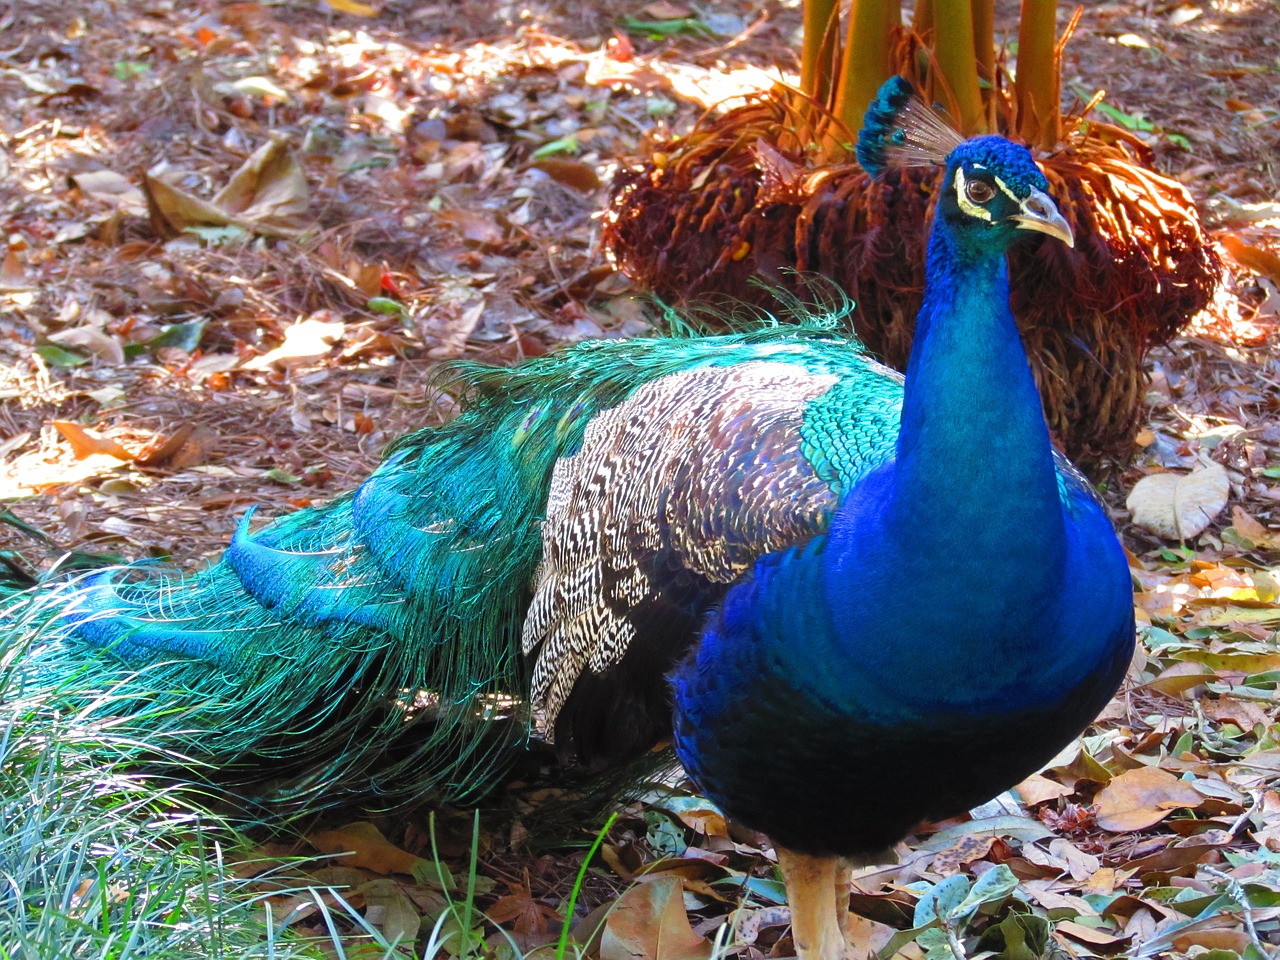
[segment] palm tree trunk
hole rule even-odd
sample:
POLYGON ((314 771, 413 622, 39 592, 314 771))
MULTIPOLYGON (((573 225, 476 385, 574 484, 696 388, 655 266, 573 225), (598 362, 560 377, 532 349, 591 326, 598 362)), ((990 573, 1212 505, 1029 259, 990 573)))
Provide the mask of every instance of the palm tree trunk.
POLYGON ((1042 150, 1054 149, 1058 141, 1060 114, 1060 75, 1056 28, 1056 0, 1022 0, 1016 83, 1017 117, 1017 135, 1027 143, 1042 150))
POLYGON ((865 111, 875 97, 880 86, 894 72, 891 61, 893 31, 901 25, 901 0, 854 0, 852 7, 833 112, 845 127, 852 143, 860 132, 865 111))
POLYGON ((941 95, 961 133, 968 137, 986 130, 986 120, 978 78, 978 61, 975 44, 973 7, 969 0, 948 0, 934 4, 933 13, 937 36, 933 48, 940 75, 937 79, 936 93, 941 95))

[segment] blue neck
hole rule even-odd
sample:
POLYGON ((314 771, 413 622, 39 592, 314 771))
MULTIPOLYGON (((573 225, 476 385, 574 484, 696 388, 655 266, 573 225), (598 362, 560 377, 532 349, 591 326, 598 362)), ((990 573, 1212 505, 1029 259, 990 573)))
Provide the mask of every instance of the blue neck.
POLYGON ((1003 254, 964 249, 946 223, 938 222, 931 235, 926 270, 926 291, 908 367, 892 504, 884 518, 886 525, 900 529, 906 564, 914 560, 937 573, 940 552, 963 551, 971 566, 1016 579, 1030 575, 1025 563, 1051 577, 1059 574, 1065 531, 1050 440, 1039 397, 1009 304, 1007 268, 1003 254))

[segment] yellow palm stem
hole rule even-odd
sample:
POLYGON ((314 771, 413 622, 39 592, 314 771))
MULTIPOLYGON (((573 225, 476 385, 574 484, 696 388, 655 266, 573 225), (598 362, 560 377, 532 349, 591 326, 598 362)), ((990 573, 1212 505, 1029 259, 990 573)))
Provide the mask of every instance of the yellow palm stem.
POLYGON ((1016 81, 1017 135, 1031 145, 1047 151, 1057 145, 1060 119, 1060 70, 1056 36, 1056 0, 1022 0, 1019 32, 1016 81))
POLYGON ((893 31, 901 25, 901 0, 853 0, 833 111, 843 124, 852 140, 856 141, 865 112, 881 85, 893 72, 891 58, 893 31))
POLYGON ((835 65, 838 24, 838 0, 804 0, 804 30, 801 57, 801 90, 814 101, 826 104, 830 95, 835 65))
POLYGON ((974 44, 980 86, 983 91, 985 129, 995 130, 995 99, 991 91, 995 73, 995 47, 994 24, 995 0, 971 0, 974 44))
POLYGON ((975 44, 973 10, 970 0, 945 0, 934 4, 935 40, 933 46, 934 54, 941 76, 935 79, 934 93, 947 104, 962 134, 969 136, 986 131, 986 121, 978 78, 978 60, 975 53, 975 44))

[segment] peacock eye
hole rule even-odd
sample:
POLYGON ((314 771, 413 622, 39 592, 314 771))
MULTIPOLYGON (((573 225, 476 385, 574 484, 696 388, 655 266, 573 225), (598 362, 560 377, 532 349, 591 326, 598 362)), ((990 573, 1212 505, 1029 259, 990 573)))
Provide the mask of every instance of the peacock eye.
POLYGON ((982 180, 970 180, 965 183, 965 191, 967 199, 976 204, 983 204, 992 199, 995 194, 994 188, 988 183, 982 180))

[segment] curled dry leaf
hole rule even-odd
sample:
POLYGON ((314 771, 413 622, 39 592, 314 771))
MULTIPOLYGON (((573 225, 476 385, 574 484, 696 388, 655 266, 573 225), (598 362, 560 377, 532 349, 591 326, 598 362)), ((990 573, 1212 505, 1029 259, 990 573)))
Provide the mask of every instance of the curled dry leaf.
POLYGON ((158 437, 137 459, 142 466, 179 470, 205 462, 216 445, 217 436, 213 430, 203 425, 183 423, 166 437, 158 437))
POLYGON ((282 137, 274 137, 248 158, 227 183, 211 200, 204 200, 184 191, 173 183, 149 172, 144 176, 144 188, 153 223, 158 232, 170 235, 183 233, 187 228, 236 226, 249 232, 266 236, 294 238, 305 229, 307 220, 308 192, 303 168, 282 137))
POLYGON ((1215 462, 1211 462, 1187 475, 1167 473, 1147 476, 1135 484, 1126 501, 1135 524, 1165 539, 1186 540, 1201 533, 1225 507, 1230 493, 1230 482, 1225 468, 1215 462))
POLYGON ((1205 799, 1190 784, 1159 768, 1144 766, 1121 774, 1113 779, 1098 795, 1097 823, 1104 829, 1114 832, 1128 832, 1142 830, 1161 821, 1175 810, 1198 807, 1205 799))
POLYGON ((121 174, 105 169, 72 174, 70 178, 82 194, 109 205, 130 216, 145 216, 147 211, 144 194, 133 182, 121 174))
POLYGON ((342 854, 338 859, 341 864, 353 867, 360 867, 383 875, 395 873, 413 875, 428 862, 394 845, 372 823, 358 822, 336 829, 316 832, 307 837, 308 842, 318 851, 325 854, 342 854))
POLYGON ((102 436, 71 421, 55 420, 51 423, 69 443, 76 459, 81 460, 96 454, 104 454, 122 461, 133 461, 135 456, 114 440, 102 436))
POLYGON ((1248 269, 1276 283, 1280 283, 1280 257, 1266 248, 1250 244, 1232 234, 1225 234, 1220 237, 1220 241, 1234 260, 1248 269))
POLYGON ((122 364, 126 360, 123 346, 117 338, 92 325, 84 325, 49 335, 49 340, 64 346, 81 348, 113 364, 122 364))
POLYGON ((1237 506, 1232 509, 1232 525, 1239 537, 1248 541, 1256 547, 1269 550, 1280 549, 1280 532, 1270 530, 1242 508, 1237 506))

